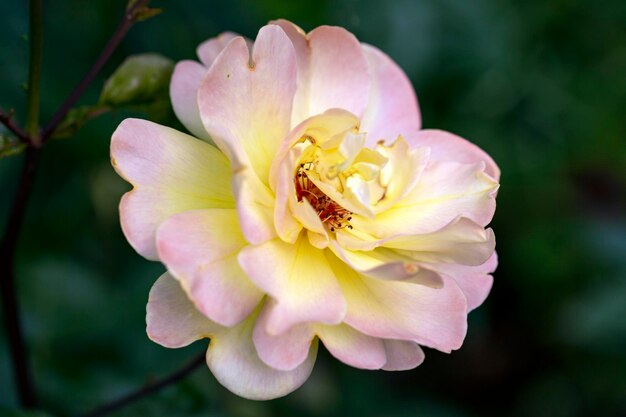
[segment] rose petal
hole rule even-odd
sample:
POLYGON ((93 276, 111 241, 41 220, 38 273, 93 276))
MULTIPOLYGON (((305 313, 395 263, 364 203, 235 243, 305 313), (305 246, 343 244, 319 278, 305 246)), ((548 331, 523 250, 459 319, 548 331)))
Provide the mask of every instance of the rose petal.
POLYGON ((389 339, 410 340, 446 352, 459 348, 464 338, 467 326, 466 319, 466 301, 462 292, 451 278, 443 276, 443 288, 434 289, 421 285, 399 281, 388 281, 370 278, 359 274, 333 255, 329 255, 328 260, 338 278, 348 305, 348 310, 344 322, 357 330, 371 336, 389 339))
POLYGON ((210 143, 212 142, 202 123, 199 112, 197 98, 197 92, 201 82, 207 70, 203 65, 193 61, 181 61, 176 66, 172 75, 170 86, 170 93, 173 109, 177 117, 181 122, 193 135, 210 143))
POLYGON ((469 266, 453 264, 442 264, 432 265, 431 267, 453 278, 466 296, 468 307, 468 312, 476 308, 482 304, 491 290, 493 283, 493 278, 490 274, 494 272, 498 264, 497 254, 494 252, 492 256, 483 264, 479 266, 469 266))
POLYGON ((458 136, 448 132, 439 130, 427 129, 414 132, 408 131, 404 136, 413 147, 429 147, 431 150, 431 159, 435 161, 443 161, 470 164, 485 163, 485 172, 497 182, 500 176, 500 171, 497 165, 490 156, 476 145, 458 136))
POLYGON ((368 336, 344 324, 334 326, 322 325, 315 325, 316 332, 323 344, 334 357, 343 362, 351 366, 362 369, 380 369, 385 364, 386 360, 385 348, 381 339, 368 336))
POLYGON ((261 360, 273 368, 280 370, 292 370, 299 366, 307 359, 315 334, 311 325, 307 324, 301 324, 293 326, 288 330, 278 335, 272 334, 268 332, 268 320, 276 306, 276 302, 271 300, 266 303, 257 320, 253 333, 253 340, 258 354, 261 360))
POLYGON ((124 195, 120 204, 121 225, 125 235, 133 248, 145 258, 158 260, 155 235, 157 227, 171 215, 189 210, 209 208, 234 208, 234 202, 230 182, 231 177, 229 163, 225 156, 213 146, 177 131, 148 121, 136 119, 125 119, 113 134, 111 146, 111 157, 112 163, 118 174, 133 185, 134 189, 124 195))
POLYGON ((491 220, 495 211, 495 195, 499 184, 484 172, 484 162, 473 165, 448 162, 435 162, 431 161, 422 173, 418 182, 411 192, 390 209, 377 215, 375 221, 359 215, 354 215, 351 222, 354 228, 366 232, 375 237, 383 238, 401 234, 422 234, 437 231, 459 217, 465 217, 485 227, 491 220))
POLYGON ((419 262, 458 264, 475 266, 483 264, 493 254, 495 247, 495 235, 491 229, 485 229, 468 219, 460 218, 455 220, 445 227, 433 233, 417 235, 399 235, 385 240, 380 244, 384 247, 391 248, 419 262))
POLYGON ((199 339, 211 337, 221 328, 202 315, 188 298, 178 282, 170 274, 166 273, 160 276, 150 291, 146 314, 147 332, 150 339, 163 346, 170 348, 176 348, 186 346, 199 339))
POLYGON ((333 108, 341 108, 361 117, 365 110, 368 101, 371 81, 367 60, 359 42, 351 33, 340 27, 320 26, 308 34, 294 24, 285 20, 271 22, 280 26, 289 37, 294 47, 298 64, 298 86, 295 98, 291 125, 295 126, 307 118, 333 108))
POLYGON ((213 63, 219 54, 228 44, 233 38, 240 36, 239 34, 227 31, 220 34, 216 37, 209 39, 198 46, 196 50, 196 53, 200 60, 204 65, 206 71, 213 63))
POLYGON ((413 369, 418 366, 423 362, 425 355, 423 351, 417 343, 409 341, 393 340, 384 340, 384 344, 387 361, 382 369, 389 371, 400 371, 413 369))
POLYGON ((233 174, 233 186, 239 218, 240 227, 247 241, 253 244, 260 244, 276 236, 276 231, 273 222, 273 215, 275 202, 270 190, 258 178, 248 167, 241 167, 233 174))
POLYGON ((179 281, 199 310, 210 319, 224 326, 230 327, 244 320, 255 308, 263 297, 263 293, 256 288, 239 266, 237 259, 238 251, 247 244, 240 231, 235 209, 209 209, 186 212, 172 216, 161 225, 157 232, 157 246, 160 258, 170 271, 179 281))
POLYGON ((229 154, 231 161, 236 160, 242 165, 251 167, 261 181, 267 185, 270 165, 282 140, 289 131, 293 98, 296 87, 296 62, 295 53, 291 42, 282 29, 274 25, 262 27, 257 37, 252 54, 253 67, 250 67, 249 51, 244 38, 234 38, 218 56, 209 70, 198 92, 198 99, 201 117, 205 127, 215 142, 225 152, 229 154))
POLYGON ((409 79, 399 66, 385 54, 374 46, 363 44, 362 48, 367 58, 372 77, 372 83, 367 108, 362 120, 361 131, 367 132, 367 145, 372 146, 379 140, 384 139, 393 141, 400 133, 418 131, 421 126, 421 118, 416 95, 409 79))
POLYGON ((248 246, 240 252, 239 261, 243 269, 257 286, 263 290, 277 301, 276 307, 272 309, 268 319, 267 331, 272 334, 280 334, 295 324, 309 322, 317 322, 329 324, 339 324, 345 315, 346 304, 336 277, 324 256, 324 252, 310 245, 307 238, 303 236, 294 244, 288 244, 278 239, 274 239, 257 246, 248 246))
POLYGON ((313 343, 304 362, 294 369, 289 371, 277 370, 265 364, 258 356, 252 339, 252 335, 256 314, 253 314, 250 318, 234 328, 226 329, 215 336, 212 340, 207 353, 207 364, 219 382, 232 392, 244 398, 255 400, 267 400, 277 398, 288 394, 296 389, 304 383, 311 373, 317 353, 317 342, 313 343))

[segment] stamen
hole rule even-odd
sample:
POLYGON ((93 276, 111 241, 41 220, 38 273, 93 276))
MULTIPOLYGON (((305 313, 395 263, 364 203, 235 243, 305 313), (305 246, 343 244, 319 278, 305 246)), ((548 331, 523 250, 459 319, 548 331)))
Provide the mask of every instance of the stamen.
POLYGON ((300 164, 294 178, 297 199, 300 203, 304 198, 309 202, 316 212, 322 223, 328 224, 331 232, 344 228, 353 229, 349 222, 352 218, 353 213, 344 208, 322 192, 309 178, 307 172, 311 170, 314 166, 315 162, 307 162, 300 164))

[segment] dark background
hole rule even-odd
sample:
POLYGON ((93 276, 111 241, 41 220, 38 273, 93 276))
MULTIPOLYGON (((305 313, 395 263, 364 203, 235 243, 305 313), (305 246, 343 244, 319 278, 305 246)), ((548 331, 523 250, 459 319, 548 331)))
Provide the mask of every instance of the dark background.
MULTIPOLYGON (((273 18, 284 17, 309 30, 321 24, 341 25, 387 52, 410 75, 419 96, 425 127, 450 130, 480 145, 493 156, 503 171, 495 222, 500 260, 493 290, 485 304, 470 315, 469 333, 462 349, 450 355, 428 350, 425 363, 414 371, 395 373, 363 371, 346 367, 322 351, 310 380, 291 396, 270 402, 243 401, 220 386, 205 367, 181 383, 115 414, 119 416, 210 416, 259 417, 281 415, 315 416, 440 417, 483 416, 626 416, 626 1, 504 0, 456 0, 216 1, 153 1, 166 12, 135 27, 80 103, 95 103, 105 79, 129 53, 156 52, 176 60, 194 59, 196 44, 227 29, 255 38, 257 29, 273 18)), ((118 111, 88 123, 74 138, 51 142, 44 151, 18 250, 18 281, 26 333, 41 403, 53 415, 77 414, 138 387, 148 379, 168 373, 205 348, 205 341, 180 350, 168 350, 148 341, 144 331, 145 304, 150 286, 164 268, 141 258, 128 245, 119 229, 117 203, 128 186, 113 173, 108 156, 109 137, 118 123, 132 113, 118 111)), ((42 92, 42 118, 47 119, 95 59, 120 17, 124 1, 57 0, 44 3, 44 46, 42 92)), ((23 118, 25 101, 22 85, 27 79, 27 9, 25 1, 3 0, 0 4, 0 107, 14 107, 23 118)), ((21 155, 0 159, 0 215, 4 224, 18 175, 21 155)), ((0 408, 16 406, 5 332, 0 333, 0 408)))

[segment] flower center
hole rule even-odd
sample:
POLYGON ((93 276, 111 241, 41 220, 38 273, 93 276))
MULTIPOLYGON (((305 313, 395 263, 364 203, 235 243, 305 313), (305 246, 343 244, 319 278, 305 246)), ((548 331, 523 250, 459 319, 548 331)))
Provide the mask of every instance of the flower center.
POLYGON ((305 199, 309 202, 322 222, 328 224, 331 232, 344 228, 353 229, 349 222, 353 213, 344 208, 321 191, 309 177, 308 173, 314 166, 316 162, 307 162, 299 165, 294 178, 297 199, 298 203, 305 199))

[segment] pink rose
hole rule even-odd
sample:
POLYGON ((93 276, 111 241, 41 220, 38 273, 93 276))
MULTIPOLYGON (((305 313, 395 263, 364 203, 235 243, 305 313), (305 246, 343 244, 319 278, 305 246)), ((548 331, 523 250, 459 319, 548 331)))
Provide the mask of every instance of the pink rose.
POLYGON ((203 43, 197 50, 202 63, 183 61, 177 65, 171 83, 171 97, 177 116, 195 137, 144 120, 126 119, 112 137, 111 155, 114 168, 135 187, 123 197, 120 206, 122 228, 131 245, 145 258, 161 261, 168 270, 152 287, 147 308, 147 329, 150 339, 166 347, 180 347, 202 338, 211 338, 207 354, 207 365, 221 383, 236 394, 253 399, 268 399, 286 395, 307 380, 315 361, 318 339, 341 362, 363 369, 405 370, 418 366, 425 357, 420 345, 448 352, 460 347, 465 337, 468 311, 481 304, 489 292, 496 263, 494 232, 485 228, 494 214, 500 169, 484 151, 456 135, 438 130, 422 130, 417 100, 408 78, 391 59, 373 46, 361 44, 343 28, 322 26, 307 34, 290 22, 279 20, 261 28, 254 44, 229 32, 203 43))

